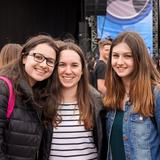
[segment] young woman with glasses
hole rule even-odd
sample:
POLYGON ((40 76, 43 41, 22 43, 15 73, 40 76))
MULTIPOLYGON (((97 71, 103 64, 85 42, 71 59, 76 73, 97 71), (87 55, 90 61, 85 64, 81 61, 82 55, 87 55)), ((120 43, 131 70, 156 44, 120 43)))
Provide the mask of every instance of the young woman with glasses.
POLYGON ((20 57, 15 62, 10 64, 5 67, 0 71, 0 75, 8 77, 12 82, 15 95, 15 104, 14 109, 9 119, 8 120, 6 116, 9 93, 8 89, 5 83, 0 79, 0 142, 0 160, 34 160, 38 159, 39 147, 41 142, 43 130, 44 129, 43 116, 42 112, 45 107, 52 105, 51 101, 52 99, 50 98, 52 77, 58 51, 57 46, 55 42, 50 36, 43 35, 39 35, 29 39, 24 45, 20 57))

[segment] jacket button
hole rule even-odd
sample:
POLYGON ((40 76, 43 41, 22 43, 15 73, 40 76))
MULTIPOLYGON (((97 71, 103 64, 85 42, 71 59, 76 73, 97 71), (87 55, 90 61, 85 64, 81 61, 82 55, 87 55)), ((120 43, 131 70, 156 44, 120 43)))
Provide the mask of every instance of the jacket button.
POLYGON ((123 136, 123 140, 126 141, 128 140, 128 137, 127 136, 123 136))

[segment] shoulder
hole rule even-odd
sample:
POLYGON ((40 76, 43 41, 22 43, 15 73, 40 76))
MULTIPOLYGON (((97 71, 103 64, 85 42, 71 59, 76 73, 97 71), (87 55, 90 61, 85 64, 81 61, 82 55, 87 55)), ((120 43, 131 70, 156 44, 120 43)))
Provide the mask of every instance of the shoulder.
POLYGON ((95 88, 90 85, 90 92, 93 102, 96 108, 97 107, 101 106, 102 107, 103 106, 102 97, 100 93, 101 92, 98 92, 95 88))
POLYGON ((8 96, 9 92, 8 86, 7 85, 5 81, 4 83, 4 81, 0 79, 0 94, 2 94, 8 96))
POLYGON ((159 97, 160 99, 160 86, 156 85, 158 86, 154 86, 153 89, 153 93, 155 98, 159 97))
POLYGON ((106 63, 104 61, 100 60, 98 60, 96 64, 97 68, 99 66, 106 66, 106 63))
POLYGON ((97 70, 101 70, 105 71, 107 67, 107 65, 104 61, 100 60, 97 62, 97 64, 95 68, 97 70))
POLYGON ((101 94, 91 85, 89 85, 89 89, 91 94, 91 96, 97 97, 101 97, 101 94))

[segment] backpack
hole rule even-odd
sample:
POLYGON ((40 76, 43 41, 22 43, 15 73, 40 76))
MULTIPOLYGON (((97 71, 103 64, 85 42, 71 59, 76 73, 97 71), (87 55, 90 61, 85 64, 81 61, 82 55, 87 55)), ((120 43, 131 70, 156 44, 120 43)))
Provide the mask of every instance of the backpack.
POLYGON ((0 75, 0 79, 4 81, 7 85, 9 90, 9 93, 8 106, 6 115, 8 119, 10 118, 11 114, 13 111, 15 103, 15 95, 13 89, 12 83, 11 80, 10 81, 7 77, 1 76, 0 75))

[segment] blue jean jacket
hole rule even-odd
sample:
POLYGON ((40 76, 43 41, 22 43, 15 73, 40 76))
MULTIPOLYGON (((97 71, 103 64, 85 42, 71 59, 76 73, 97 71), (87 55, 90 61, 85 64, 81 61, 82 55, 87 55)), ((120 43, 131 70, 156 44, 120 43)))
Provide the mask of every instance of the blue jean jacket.
MULTIPOLYGON (((123 138, 126 160, 160 160, 160 90, 155 89, 154 91, 155 99, 154 106, 155 104, 155 117, 151 119, 150 117, 145 117, 141 115, 138 113, 133 113, 132 110, 132 106, 130 102, 125 103, 125 108, 123 122, 123 138), (152 119, 156 118, 154 123, 152 119)), ((116 110, 112 110, 107 113, 106 118, 106 124, 108 143, 108 147, 107 160, 112 160, 111 150, 110 145, 110 139, 112 128, 112 127, 116 113, 116 110)))

